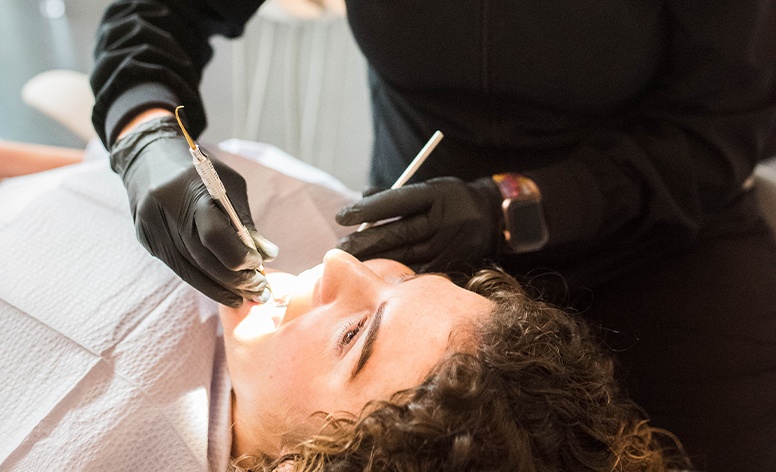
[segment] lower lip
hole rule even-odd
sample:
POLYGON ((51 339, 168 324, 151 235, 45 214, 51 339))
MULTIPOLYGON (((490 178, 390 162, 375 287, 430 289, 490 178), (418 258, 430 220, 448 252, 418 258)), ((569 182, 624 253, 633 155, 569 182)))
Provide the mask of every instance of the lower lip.
POLYGON ((239 324, 234 333, 241 336, 249 337, 271 333, 277 330, 281 324, 285 315, 287 306, 292 294, 296 277, 289 274, 279 273, 271 273, 267 276, 269 285, 272 289, 272 297, 265 303, 252 306, 245 317, 239 324))
POLYGON ((253 306, 245 317, 235 328, 234 334, 239 338, 243 338, 247 339, 271 333, 277 330, 285 313, 286 307, 283 305, 276 305, 273 299, 264 304, 253 306))

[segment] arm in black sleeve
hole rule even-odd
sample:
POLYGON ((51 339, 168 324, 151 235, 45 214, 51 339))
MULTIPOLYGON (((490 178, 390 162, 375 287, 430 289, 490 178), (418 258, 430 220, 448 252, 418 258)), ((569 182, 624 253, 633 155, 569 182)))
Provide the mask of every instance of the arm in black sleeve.
MULTIPOLYGON (((519 156, 475 163, 489 166, 487 171, 524 173, 539 185, 549 232, 546 249, 529 258, 544 264, 541 257, 575 256, 617 245, 639 250, 659 245, 669 248, 685 245, 736 199, 758 160, 773 150, 776 110, 776 6, 774 0, 744 0, 744 4, 669 0, 664 6, 665 45, 652 51, 662 56, 662 66, 646 87, 618 112, 603 118, 593 118, 574 132, 576 139, 560 153, 554 150, 551 162, 519 156)), ((493 184, 486 178, 470 182, 433 180, 374 195, 341 210, 336 219, 342 225, 402 217, 392 223, 349 235, 340 242, 340 247, 360 257, 393 257, 412 265, 444 268, 453 259, 475 261, 509 247, 495 243, 500 231, 494 212, 500 212, 500 198, 493 198, 493 184)), ((464 160, 461 168, 444 167, 459 179, 477 175, 472 160, 464 160)), ((399 102, 403 97, 391 97, 388 91, 380 99, 399 102)), ((418 110, 410 108, 395 113, 411 115, 418 110)), ((456 149, 450 155, 459 156, 465 151, 456 149)), ((457 114, 454 107, 442 112, 457 114)))
POLYGON ((212 56, 212 49, 208 41, 213 34, 235 37, 241 35, 245 24, 264 0, 249 0, 226 2, 218 0, 118 0, 107 9, 98 31, 95 52, 95 65, 91 77, 91 84, 95 97, 92 122, 103 143, 110 149, 120 131, 135 115, 144 110, 157 107, 173 110, 177 105, 185 104, 190 130, 195 137, 205 128, 206 122, 202 101, 198 91, 203 68, 212 56))
POLYGON ((525 173, 542 188, 544 206, 550 232, 549 246, 565 243, 598 240, 612 236, 627 240, 669 235, 677 243, 693 238, 702 227, 737 197, 758 160, 772 154, 776 128, 776 3, 771 0, 747 0, 743 3, 668 1, 667 8, 670 29, 668 51, 663 72, 658 76, 633 112, 617 126, 601 127, 589 135, 561 162, 525 173))
POLYGON ((208 41, 212 34, 239 35, 245 22, 258 7, 260 0, 223 2, 219 0, 119 0, 108 8, 98 34, 95 68, 91 80, 96 99, 92 122, 110 153, 111 166, 121 177, 127 192, 138 239, 150 253, 164 262, 184 280, 204 294, 225 305, 238 306, 246 299, 257 301, 266 300, 266 279, 261 269, 264 260, 277 255, 277 246, 264 244, 256 232, 248 203, 244 179, 232 169, 212 159, 237 214, 254 239, 255 247, 244 243, 233 228, 227 215, 210 195, 191 162, 186 141, 173 117, 150 119, 157 108, 172 110, 180 104, 186 105, 190 132, 197 136, 205 127, 205 116, 198 89, 202 71, 212 54, 208 41), (144 122, 137 124, 125 137, 117 141, 119 132, 137 116, 148 110, 154 112, 143 116, 144 122))

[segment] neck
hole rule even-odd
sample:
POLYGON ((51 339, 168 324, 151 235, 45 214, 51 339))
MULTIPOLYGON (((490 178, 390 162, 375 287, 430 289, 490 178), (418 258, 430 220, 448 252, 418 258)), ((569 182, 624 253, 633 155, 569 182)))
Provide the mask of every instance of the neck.
POLYGON ((275 457, 279 455, 280 447, 279 435, 273 435, 262 427, 263 421, 246 407, 251 402, 240 401, 236 394, 232 390, 232 441, 231 456, 237 458, 246 455, 260 457, 270 456, 275 457))

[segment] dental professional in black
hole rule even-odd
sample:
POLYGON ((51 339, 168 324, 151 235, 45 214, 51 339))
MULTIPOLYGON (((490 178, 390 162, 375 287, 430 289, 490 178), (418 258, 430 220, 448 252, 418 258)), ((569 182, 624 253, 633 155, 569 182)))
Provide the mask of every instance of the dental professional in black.
MULTIPOLYGON (((677 434, 700 471, 776 471, 776 243, 761 217, 749 183, 753 168, 776 150, 776 0, 698 1, 601 0, 597 2, 493 0, 347 0, 348 21, 367 62, 375 133, 370 183, 387 189, 436 129, 446 137, 406 187, 374 193, 339 212, 336 220, 345 226, 400 216, 399 220, 347 236, 339 246, 362 259, 386 257, 423 270, 459 272, 491 261, 501 265, 549 301, 574 308, 600 329, 602 342, 618 353, 624 385, 658 425, 677 434)), ((191 168, 187 147, 170 116, 176 105, 185 104, 191 132, 195 137, 207 126, 198 83, 213 51, 207 41, 214 35, 238 37, 262 0, 118 0, 107 9, 99 30, 91 81, 96 99, 92 121, 126 186, 141 242, 189 283, 222 304, 237 306, 241 296, 253 297, 266 283, 253 268, 277 249, 267 243, 254 252, 242 244, 191 168)), ((242 177, 218 163, 229 196, 245 221, 253 230, 242 177)))

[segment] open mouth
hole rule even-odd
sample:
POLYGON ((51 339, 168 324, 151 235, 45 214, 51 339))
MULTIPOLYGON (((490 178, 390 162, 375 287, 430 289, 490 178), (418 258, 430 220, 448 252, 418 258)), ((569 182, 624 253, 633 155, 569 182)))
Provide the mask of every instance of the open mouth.
POLYGON ((287 308, 296 288, 297 281, 297 277, 286 273, 269 273, 267 277, 272 294, 269 300, 264 304, 256 306, 251 309, 251 315, 255 311, 263 317, 270 319, 273 323, 272 330, 276 330, 281 324, 287 308))
POLYGON ((249 339, 259 335, 267 334, 276 331, 280 325, 285 314, 286 308, 285 304, 277 304, 273 297, 269 301, 263 304, 253 306, 242 320, 238 324, 235 328, 234 334, 239 338, 249 339))
POLYGON ((295 286, 295 276, 283 273, 268 273, 267 277, 272 296, 265 303, 253 305, 240 321, 234 329, 234 334, 239 338, 249 339, 274 332, 279 328, 285 315, 288 304, 293 296, 293 290, 295 286))
POLYGON ((278 328, 282 322, 284 316, 291 296, 290 294, 286 294, 279 296, 273 295, 267 303, 267 314, 274 324, 274 329, 278 328))

